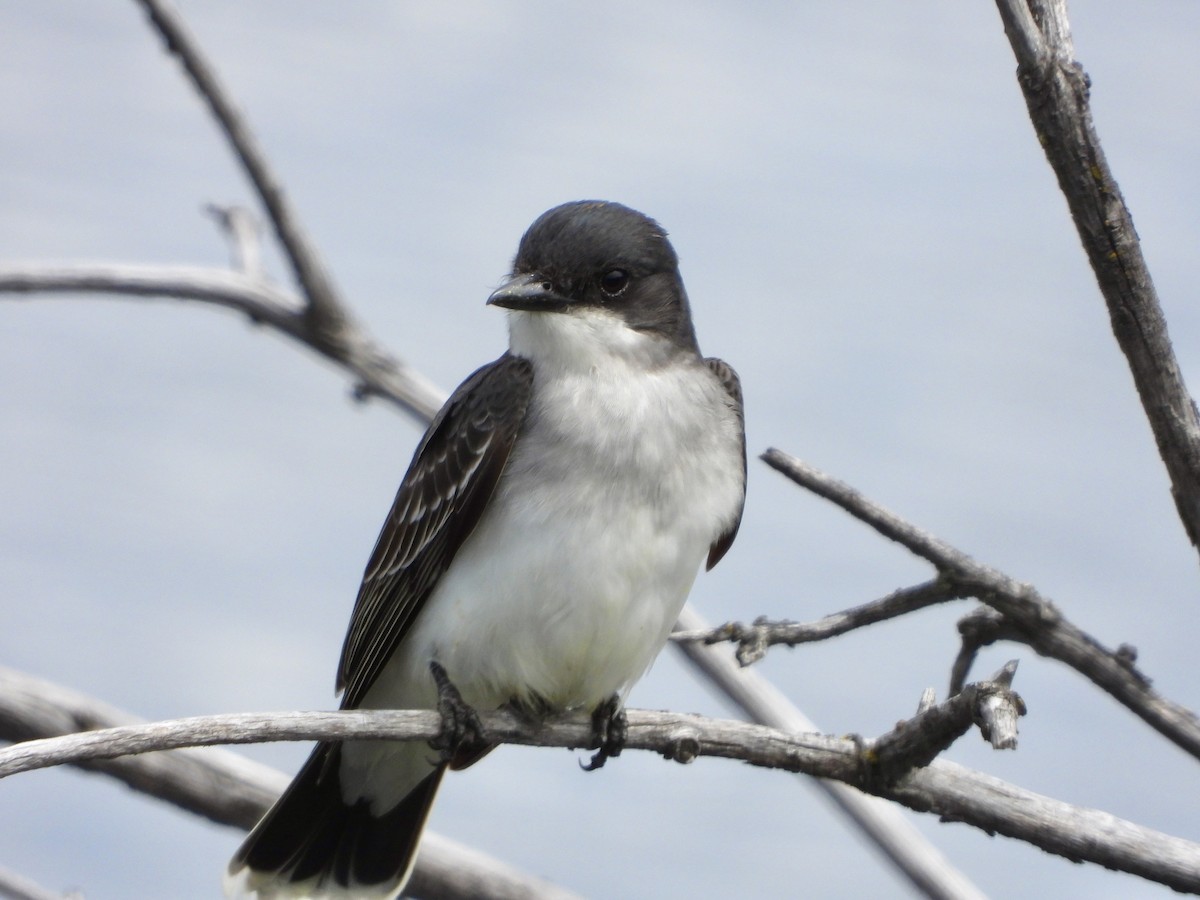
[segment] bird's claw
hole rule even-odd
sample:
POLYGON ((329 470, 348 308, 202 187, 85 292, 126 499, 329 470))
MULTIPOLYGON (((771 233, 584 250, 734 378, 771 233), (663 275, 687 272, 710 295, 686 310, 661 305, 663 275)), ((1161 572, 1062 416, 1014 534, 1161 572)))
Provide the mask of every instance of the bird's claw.
POLYGON ((619 696, 615 694, 594 710, 592 716, 593 734, 598 750, 587 764, 579 763, 585 771, 593 771, 604 766, 608 759, 619 756, 624 748, 627 736, 628 724, 626 713, 621 705, 619 696))
POLYGON ((444 667, 434 659, 429 667, 438 692, 437 709, 441 717, 441 732, 428 742, 431 748, 437 751, 442 761, 453 764, 457 760, 471 756, 488 745, 483 738, 483 727, 476 710, 466 702, 457 688, 451 681, 444 667))

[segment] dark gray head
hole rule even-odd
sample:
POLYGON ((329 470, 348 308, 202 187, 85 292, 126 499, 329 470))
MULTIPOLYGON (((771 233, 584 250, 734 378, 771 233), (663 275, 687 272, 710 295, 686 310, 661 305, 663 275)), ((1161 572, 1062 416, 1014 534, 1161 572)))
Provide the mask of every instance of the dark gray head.
POLYGON ((677 257, 663 229, 653 219, 620 204, 601 201, 576 201, 558 206, 541 215, 527 230, 520 243, 510 279, 491 295, 487 303, 511 309, 544 312, 569 312, 573 309, 601 308, 621 317, 630 328, 665 337, 683 347, 697 350, 687 297, 677 268, 677 257))

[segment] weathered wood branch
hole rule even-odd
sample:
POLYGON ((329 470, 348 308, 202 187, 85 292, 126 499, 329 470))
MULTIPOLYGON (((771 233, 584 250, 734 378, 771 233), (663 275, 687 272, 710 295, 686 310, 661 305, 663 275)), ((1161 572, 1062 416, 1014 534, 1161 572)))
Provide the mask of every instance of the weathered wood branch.
POLYGON ((317 248, 309 238, 293 209, 281 181, 275 174, 248 121, 221 82, 186 23, 168 0, 137 0, 146 13, 153 27, 163 39, 168 52, 177 58, 185 73, 209 109, 261 200, 290 265, 305 297, 310 329, 324 340, 336 343, 342 338, 345 321, 348 317, 317 248))
MULTIPOLYGON (((931 812, 1033 842, 1047 850, 1129 872, 1184 890, 1200 891, 1200 845, 1143 828, 1098 811, 1071 806, 940 761, 911 771, 882 769, 876 756, 895 740, 899 730, 872 741, 785 732, 739 722, 708 719, 699 716, 630 710, 629 748, 650 750, 683 763, 701 756, 719 756, 844 781, 919 810, 931 812)), ((441 721, 430 711, 345 711, 324 713, 244 714, 214 716, 127 726, 26 742, 0 750, 0 772, 5 774, 67 762, 93 761, 122 754, 215 743, 289 739, 427 739, 440 733, 441 721)), ((556 720, 537 727, 503 711, 481 715, 488 740, 555 746, 584 747, 591 741, 592 725, 587 717, 556 720)), ((951 702, 934 708, 939 716, 962 719, 961 712, 951 702)), ((1006 684, 979 685, 980 699, 993 692, 1007 692, 1006 684)), ((0 671, 11 685, 20 674, 0 671)), ((11 713, 3 714, 0 721, 7 730, 11 713)))
POLYGON ((888 783, 896 783, 911 770, 926 766, 975 724, 994 749, 1015 749, 1017 742, 1017 719, 1027 711, 1023 701, 1010 687, 1018 664, 1012 660, 989 681, 966 686, 941 705, 923 695, 918 714, 914 718, 899 722, 892 731, 874 741, 869 749, 876 775, 888 783))
POLYGON ((1096 684, 1181 748, 1200 759, 1200 720, 1194 712, 1154 692, 1150 680, 1136 668, 1125 645, 1113 652, 1066 619, 1057 607, 1031 586, 979 562, 945 542, 865 498, 860 492, 780 450, 770 449, 761 458, 797 484, 834 503, 881 534, 930 562, 941 576, 1003 615, 1005 638, 1022 642, 1042 655, 1063 662, 1096 684))
POLYGON ((1101 810, 1079 807, 1020 788, 940 758, 926 768, 918 769, 895 787, 880 793, 912 809, 933 813, 945 821, 969 822, 991 833, 1017 838, 1073 861, 1090 861, 1114 870, 1131 873, 1182 892, 1200 893, 1200 844, 1145 829, 1101 810))
MULTIPOLYGON (((78 767, 116 779, 136 790, 211 820, 243 830, 250 829, 285 789, 291 777, 226 749, 209 748, 77 762, 78 767)), ((579 900, 577 895, 440 834, 429 832, 424 837, 410 891, 416 896, 453 900, 476 900, 482 896, 499 900, 579 900)), ((23 673, 0 667, 0 740, 25 741, 88 730, 146 723, 141 719, 87 695, 23 673)))
MULTIPOLYGON (((941 719, 935 727, 904 724, 872 742, 808 733, 791 734, 760 725, 680 713, 639 710, 627 710, 629 730, 625 746, 628 750, 649 750, 676 762, 689 763, 702 756, 735 759, 758 766, 836 779, 859 786, 881 782, 895 783, 927 753, 930 759, 951 743, 948 733, 963 734, 978 715, 969 705, 952 701, 920 714, 928 720, 941 719), (889 760, 886 766, 878 765, 881 755, 889 760)), ((239 713, 203 716, 108 728, 21 742, 0 750, 0 778, 47 767, 189 747, 301 740, 432 740, 441 736, 443 724, 438 712, 430 710, 341 710, 273 713, 239 713)), ((513 711, 478 711, 485 742, 574 749, 594 747, 594 726, 589 715, 554 716, 534 725, 513 711)), ((991 688, 980 689, 980 698, 991 688)))
POLYGON ((342 339, 334 344, 319 339, 300 299, 268 280, 233 270, 190 266, 90 263, 0 263, 0 295, 23 296, 38 294, 89 293, 148 299, 162 298, 200 302, 242 312, 255 323, 266 325, 314 350, 349 372, 356 379, 356 395, 384 397, 419 421, 428 422, 444 400, 444 394, 425 377, 383 349, 353 319, 344 320, 342 339))
POLYGON ((1090 79, 1075 58, 1064 0, 997 0, 997 6, 1018 64, 1017 75, 1037 138, 1056 176, 1106 304, 1115 338, 1124 354, 1168 474, 1176 507, 1189 540, 1200 550, 1200 415, 1186 386, 1169 337, 1166 321, 1130 215, 1096 133, 1089 103, 1090 79))
POLYGON ((249 123, 225 87, 182 17, 168 0, 137 0, 155 29, 209 109, 263 205, 275 236, 279 241, 304 300, 295 313, 294 330, 304 332, 304 341, 322 354, 345 365, 359 377, 359 396, 376 394, 389 398, 424 422, 440 407, 443 396, 429 383, 385 351, 370 336, 343 301, 315 244, 311 241, 249 123))
MULTIPOLYGON (((985 900, 986 896, 935 846, 926 840, 896 806, 837 781, 804 778, 805 784, 821 792, 877 846, 923 895, 941 900, 985 900)), ((739 665, 724 648, 695 641, 683 641, 673 645, 699 675, 714 685, 752 721, 789 732, 815 732, 821 730, 772 683, 753 669, 739 665)), ((675 626, 678 631, 707 634, 713 629, 692 605, 685 605, 675 626)))

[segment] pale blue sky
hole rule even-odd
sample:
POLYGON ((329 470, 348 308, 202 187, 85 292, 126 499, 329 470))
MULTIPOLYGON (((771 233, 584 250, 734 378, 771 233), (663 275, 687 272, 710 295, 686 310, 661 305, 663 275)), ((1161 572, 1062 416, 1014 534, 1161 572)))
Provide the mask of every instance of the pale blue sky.
MULTIPOLYGON (((998 15, 991 3, 730 4, 356 3, 209 0, 180 5, 254 125, 350 305, 392 350, 447 389, 504 348, 503 317, 482 302, 504 272, 522 231, 543 208, 582 196, 620 200, 661 220, 679 251, 703 350, 731 361, 743 375, 751 453, 779 445, 984 560, 1038 586, 1102 642, 1135 644, 1157 687, 1192 708, 1199 706, 1200 569, 1174 514, 1165 476, 1062 199, 1029 125, 998 15)), ((358 577, 420 430, 381 404, 354 405, 340 372, 228 313, 168 303, 37 298, 0 305, 0 663, 86 690, 146 717, 333 706, 333 672, 358 577)), ((0 259, 225 263, 226 250, 201 206, 246 201, 251 196, 205 112, 132 3, 44 2, 0 5, 0 259)), ((890 870, 791 776, 711 760, 683 768, 634 752, 589 775, 564 751, 505 749, 445 784, 432 826, 593 897, 904 896, 890 870)), ((1095 121, 1142 238, 1186 374, 1200 384, 1200 318, 1194 272, 1200 238, 1200 5, 1073 2, 1077 52, 1092 78, 1095 121)), ((0 863, 56 889, 80 887, 89 898, 217 897, 220 872, 239 837, 84 774, 44 771, 0 784, 0 863)), ((972 736, 949 756, 1041 792, 1199 840, 1197 766, 1071 672, 1016 646, 987 651, 982 670, 1019 657, 1018 687, 1030 706, 1017 753, 995 754, 972 736)), ((819 616, 927 578, 927 567, 753 461, 745 525, 728 559, 697 582, 693 602, 710 619, 819 616)), ((925 685, 945 691, 962 604, 768 658, 761 668, 826 730, 875 734, 912 712, 925 685)), ((914 814, 916 824, 993 896, 1150 897, 1170 892, 914 814)), ((729 713, 668 651, 630 699, 635 706, 729 713)), ((246 752, 292 771, 307 749, 283 744, 246 752)))

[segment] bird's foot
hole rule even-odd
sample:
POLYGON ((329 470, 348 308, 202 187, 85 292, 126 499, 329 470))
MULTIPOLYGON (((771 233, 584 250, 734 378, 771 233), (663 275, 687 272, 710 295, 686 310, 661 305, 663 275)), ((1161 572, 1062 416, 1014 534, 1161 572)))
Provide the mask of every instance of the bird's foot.
POLYGON ((441 731, 437 737, 429 741, 430 746, 437 752, 443 762, 450 763, 453 768, 463 760, 472 759, 488 749, 489 745, 482 736, 483 726, 476 711, 465 701, 457 688, 451 681, 444 667, 435 660, 430 662, 430 670, 438 692, 437 708, 441 718, 441 731))
POLYGON ((588 764, 580 764, 585 771, 593 771, 604 766, 608 759, 619 756, 625 745, 628 727, 627 717, 618 695, 614 694, 594 710, 592 716, 593 734, 598 751, 594 754, 588 764))

